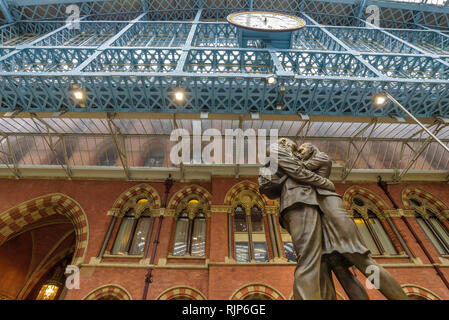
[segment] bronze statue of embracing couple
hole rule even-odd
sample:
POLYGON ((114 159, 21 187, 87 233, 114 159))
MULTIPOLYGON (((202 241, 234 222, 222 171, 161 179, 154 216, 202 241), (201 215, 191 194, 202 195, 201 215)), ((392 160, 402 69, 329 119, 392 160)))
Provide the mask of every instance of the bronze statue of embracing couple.
POLYGON ((260 193, 265 194, 270 198, 280 198, 279 219, 282 227, 286 229, 291 235, 297 258, 297 264, 294 276, 294 298, 298 300, 336 300, 336 295, 332 275, 332 270, 351 300, 369 299, 364 287, 349 269, 353 265, 368 277, 374 272, 378 277, 377 287, 387 299, 408 299, 397 281, 382 267, 369 256, 370 252, 366 247, 353 221, 344 207, 341 197, 336 193, 334 184, 328 179, 331 171, 332 162, 328 155, 309 143, 305 143, 299 146, 291 140, 286 138, 280 138, 276 146, 275 157, 270 157, 269 161, 277 161, 277 172, 272 174, 259 176, 259 187, 260 193))

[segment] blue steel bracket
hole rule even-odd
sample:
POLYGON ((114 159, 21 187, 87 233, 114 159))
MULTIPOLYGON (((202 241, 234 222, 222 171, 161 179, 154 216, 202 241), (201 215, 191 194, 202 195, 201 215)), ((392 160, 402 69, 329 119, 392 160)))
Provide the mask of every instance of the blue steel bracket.
POLYGON ((5 0, 0 0, 0 8, 7 22, 10 23, 14 22, 14 19, 10 12, 8 5, 5 0))

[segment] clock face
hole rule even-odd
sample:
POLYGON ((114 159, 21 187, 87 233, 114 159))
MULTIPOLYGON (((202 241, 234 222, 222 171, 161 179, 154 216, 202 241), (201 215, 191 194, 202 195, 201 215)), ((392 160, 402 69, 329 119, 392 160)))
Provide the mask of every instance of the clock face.
POLYGON ((246 12, 241 12, 230 14, 227 18, 228 22, 236 26, 257 31, 283 32, 296 30, 301 28, 306 25, 305 21, 297 17, 289 15, 279 13, 262 11, 250 11, 246 12))

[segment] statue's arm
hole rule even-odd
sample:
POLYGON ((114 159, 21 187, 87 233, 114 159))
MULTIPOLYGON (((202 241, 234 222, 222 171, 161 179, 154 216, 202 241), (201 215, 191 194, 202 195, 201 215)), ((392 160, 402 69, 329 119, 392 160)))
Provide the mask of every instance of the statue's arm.
POLYGON ((328 179, 321 176, 307 169, 303 168, 299 166, 296 160, 289 156, 279 155, 278 158, 278 167, 290 177, 296 181, 316 187, 317 187, 332 191, 335 191, 335 187, 333 183, 328 179))
POLYGON ((314 171, 325 165, 332 165, 332 163, 328 155, 323 152, 320 152, 316 154, 311 158, 301 163, 307 169, 311 171, 314 171))

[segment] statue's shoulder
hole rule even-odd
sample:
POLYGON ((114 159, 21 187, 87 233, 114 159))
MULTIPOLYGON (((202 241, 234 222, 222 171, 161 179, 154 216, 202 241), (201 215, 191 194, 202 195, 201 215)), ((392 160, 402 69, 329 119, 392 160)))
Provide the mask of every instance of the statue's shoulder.
POLYGON ((320 161, 321 162, 326 162, 330 164, 332 164, 332 160, 329 156, 329 155, 324 152, 320 151, 314 157, 315 159, 320 161))

